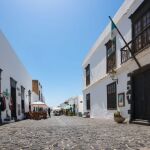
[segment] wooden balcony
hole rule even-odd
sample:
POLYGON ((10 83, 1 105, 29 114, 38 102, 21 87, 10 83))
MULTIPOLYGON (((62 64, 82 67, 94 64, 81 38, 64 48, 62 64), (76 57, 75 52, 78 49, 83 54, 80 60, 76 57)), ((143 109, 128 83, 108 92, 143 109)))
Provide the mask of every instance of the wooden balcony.
POLYGON ((136 55, 142 51, 148 48, 149 46, 150 48, 150 25, 148 25, 145 29, 136 36, 126 45, 122 48, 121 49, 121 63, 125 63, 127 61, 131 58, 132 58, 132 56, 128 48, 128 45, 132 51, 134 55, 136 55))

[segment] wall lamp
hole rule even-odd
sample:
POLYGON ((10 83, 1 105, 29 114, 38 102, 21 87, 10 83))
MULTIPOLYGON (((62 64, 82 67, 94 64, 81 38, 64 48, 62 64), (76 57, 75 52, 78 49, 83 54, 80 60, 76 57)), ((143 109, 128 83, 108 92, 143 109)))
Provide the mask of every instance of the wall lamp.
POLYGON ((116 73, 117 73, 113 68, 109 73, 110 78, 118 84, 118 78, 116 77, 116 73))

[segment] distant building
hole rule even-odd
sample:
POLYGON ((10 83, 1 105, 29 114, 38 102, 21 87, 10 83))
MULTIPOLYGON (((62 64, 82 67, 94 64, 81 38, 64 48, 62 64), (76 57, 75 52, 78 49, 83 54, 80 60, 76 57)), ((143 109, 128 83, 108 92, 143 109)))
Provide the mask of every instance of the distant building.
POLYGON ((64 103, 60 104, 60 107, 64 109, 69 108, 71 108, 73 112, 77 115, 80 113, 83 114, 83 96, 74 96, 76 97, 72 97, 66 100, 65 101, 64 103))
POLYGON ((83 114, 83 96, 78 96, 76 97, 77 101, 77 112, 79 115, 79 113, 83 114))
POLYGON ((37 102, 38 101, 45 102, 45 101, 42 91, 42 87, 41 83, 37 80, 32 80, 32 102, 37 102))

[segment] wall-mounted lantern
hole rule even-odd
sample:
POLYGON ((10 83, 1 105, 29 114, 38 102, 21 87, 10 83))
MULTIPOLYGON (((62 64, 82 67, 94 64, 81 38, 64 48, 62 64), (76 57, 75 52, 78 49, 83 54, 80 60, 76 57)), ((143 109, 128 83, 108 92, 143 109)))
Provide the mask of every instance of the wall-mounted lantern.
POLYGON ((116 81, 117 85, 118 83, 118 79, 116 75, 117 72, 113 69, 111 69, 111 71, 109 73, 110 78, 114 81, 116 81))

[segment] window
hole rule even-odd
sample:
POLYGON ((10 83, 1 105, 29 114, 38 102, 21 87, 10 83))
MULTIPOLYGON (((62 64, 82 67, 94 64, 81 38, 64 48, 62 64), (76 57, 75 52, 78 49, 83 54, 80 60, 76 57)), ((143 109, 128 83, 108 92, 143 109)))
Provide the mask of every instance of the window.
POLYGON ((68 104, 67 100, 65 103, 64 101, 64 104, 68 105, 68 104))
POLYGON ((21 88, 21 109, 23 114, 25 111, 25 103, 24 105, 25 97, 25 89, 22 85, 21 88))
POLYGON ((41 101, 41 94, 39 90, 39 101, 41 101))
POLYGON ((107 67, 107 72, 111 71, 110 70, 115 68, 116 66, 116 38, 116 37, 112 39, 114 40, 110 40, 105 44, 106 46, 106 59, 107 63, 105 64, 107 64, 106 69, 107 67))
POLYGON ((149 2, 145 0, 140 6, 133 14, 130 18, 131 18, 133 26, 132 24, 132 37, 134 41, 132 47, 134 51, 134 53, 135 53, 141 50, 150 44, 150 26, 149 28, 150 24, 150 7, 149 2))
POLYGON ((86 73, 86 85, 87 87, 90 83, 90 65, 89 63, 85 69, 86 73))
MULTIPOLYGON (((143 36, 143 47, 147 45, 149 42, 150 44, 150 26, 148 29, 144 31, 143 36)), ((150 11, 148 11, 143 17, 143 29, 147 28, 150 24, 150 11)))
POLYGON ((116 104, 117 97, 116 93, 117 95, 116 88, 116 82, 115 82, 113 83, 112 83, 108 85, 107 86, 107 109, 112 110, 117 108, 117 102, 116 104))
POLYGON ((86 104, 87 110, 90 110, 90 93, 86 95, 86 104))

